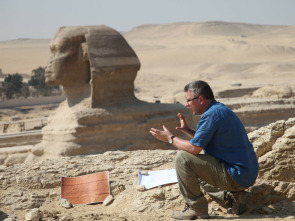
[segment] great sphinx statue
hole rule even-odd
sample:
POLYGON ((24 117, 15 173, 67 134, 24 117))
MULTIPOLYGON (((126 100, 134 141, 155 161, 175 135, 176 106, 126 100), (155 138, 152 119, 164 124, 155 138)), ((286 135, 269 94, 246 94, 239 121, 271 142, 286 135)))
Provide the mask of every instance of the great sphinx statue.
POLYGON ((52 56, 46 69, 46 83, 56 85, 62 85, 64 91, 66 95, 69 106, 73 106, 85 98, 91 96, 91 106, 92 108, 109 106, 115 104, 135 103, 137 100, 134 95, 134 82, 137 72, 140 68, 140 62, 135 53, 120 33, 106 26, 84 26, 80 27, 63 27, 58 30, 50 44, 50 48, 52 56))
POLYGON ((102 153, 111 150, 127 150, 168 148, 172 146, 160 144, 154 140, 148 132, 151 127, 160 127, 164 124, 174 127, 178 121, 176 115, 179 111, 186 112, 184 106, 177 104, 167 104, 149 103, 138 100, 134 93, 134 81, 140 66, 140 62, 136 54, 121 34, 112 28, 103 25, 97 26, 63 27, 58 30, 50 44, 52 56, 46 69, 46 83, 54 85, 62 85, 67 100, 62 103, 48 119, 48 124, 42 130, 42 142, 33 147, 31 153, 25 161, 62 156, 102 153))

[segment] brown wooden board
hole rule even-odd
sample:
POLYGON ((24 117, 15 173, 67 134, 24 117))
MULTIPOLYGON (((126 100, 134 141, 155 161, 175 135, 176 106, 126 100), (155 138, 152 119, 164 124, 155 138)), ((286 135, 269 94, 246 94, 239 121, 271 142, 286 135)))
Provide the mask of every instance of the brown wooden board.
POLYGON ((109 180, 109 175, 108 171, 96 173, 75 177, 61 177, 61 198, 66 199, 73 204, 88 204, 100 202, 104 201, 106 197, 110 195, 109 180))

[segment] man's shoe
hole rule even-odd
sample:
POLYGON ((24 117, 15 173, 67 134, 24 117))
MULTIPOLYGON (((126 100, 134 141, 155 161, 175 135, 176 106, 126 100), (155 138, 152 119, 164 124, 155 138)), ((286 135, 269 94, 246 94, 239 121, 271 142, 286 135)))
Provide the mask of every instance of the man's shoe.
POLYGON ((189 220, 202 219, 206 219, 210 218, 208 212, 200 212, 196 211, 196 209, 190 207, 190 206, 186 204, 184 210, 182 211, 177 211, 172 214, 172 218, 179 220, 189 220))
POLYGON ((235 192, 229 193, 228 198, 227 204, 229 205, 230 209, 227 211, 233 211, 230 213, 233 213, 237 215, 239 215, 245 212, 246 210, 246 192, 244 191, 237 191, 239 192, 235 192))

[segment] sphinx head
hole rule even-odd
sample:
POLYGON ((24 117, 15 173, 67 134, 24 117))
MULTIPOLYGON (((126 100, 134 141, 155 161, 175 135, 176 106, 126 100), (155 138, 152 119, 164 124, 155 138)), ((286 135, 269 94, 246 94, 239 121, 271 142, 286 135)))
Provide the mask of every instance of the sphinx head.
POLYGON ((88 84, 90 79, 90 68, 86 45, 86 40, 85 35, 88 30, 84 27, 61 27, 55 35, 50 44, 50 49, 52 56, 46 69, 46 83, 56 85, 61 85, 65 87, 73 87, 88 84))
MULTIPOLYGON (((98 107, 116 104, 130 103, 136 101, 134 94, 134 82, 137 72, 140 68, 140 63, 134 51, 120 33, 106 26, 80 26, 78 27, 63 27, 58 30, 50 44, 50 48, 52 56, 46 69, 46 83, 56 85, 62 85, 65 91, 74 91, 74 89, 86 85, 91 87, 91 91, 92 107, 98 107)), ((67 98, 71 95, 68 92, 67 98)))

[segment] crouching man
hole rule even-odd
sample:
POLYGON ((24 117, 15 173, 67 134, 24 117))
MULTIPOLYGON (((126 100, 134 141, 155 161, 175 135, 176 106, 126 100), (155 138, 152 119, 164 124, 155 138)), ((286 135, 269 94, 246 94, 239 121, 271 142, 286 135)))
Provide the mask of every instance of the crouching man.
POLYGON ((180 126, 175 128, 187 134, 192 140, 185 140, 175 136, 164 126, 162 131, 151 127, 150 133, 160 141, 169 142, 181 151, 177 152, 175 166, 180 190, 186 204, 183 211, 173 212, 172 217, 179 220, 203 218, 209 218, 208 211, 208 203, 200 188, 201 187, 210 195, 222 200, 230 201, 233 212, 238 215, 243 212, 243 198, 245 193, 245 189, 253 185, 258 175, 258 162, 252 144, 250 143, 246 132, 244 126, 236 114, 223 104, 215 100, 212 90, 206 82, 202 81, 195 81, 186 85, 184 89, 187 102, 186 106, 192 111, 194 115, 202 115, 195 131, 189 127, 184 117, 180 112, 178 115, 180 122, 180 126), (199 154, 203 150, 204 154, 199 154))

